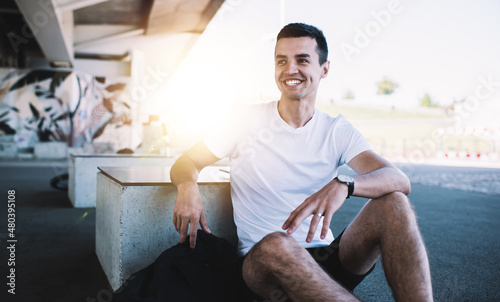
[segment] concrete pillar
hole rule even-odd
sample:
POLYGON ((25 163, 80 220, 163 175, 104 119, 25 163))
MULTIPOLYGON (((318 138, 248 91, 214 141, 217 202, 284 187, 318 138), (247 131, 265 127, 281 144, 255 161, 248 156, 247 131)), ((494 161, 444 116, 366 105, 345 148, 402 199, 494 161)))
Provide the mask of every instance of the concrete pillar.
MULTIPOLYGON (((104 271, 113 289, 117 290, 130 275, 152 263, 164 250, 178 243, 179 238, 172 221, 173 211, 177 190, 172 184, 156 185, 125 186, 101 173, 97 173, 96 235, 96 253, 104 271)), ((227 239, 235 245, 237 244, 236 228, 233 219, 229 182, 222 182, 218 183, 199 183, 200 191, 204 204, 208 224, 213 234, 227 239)))

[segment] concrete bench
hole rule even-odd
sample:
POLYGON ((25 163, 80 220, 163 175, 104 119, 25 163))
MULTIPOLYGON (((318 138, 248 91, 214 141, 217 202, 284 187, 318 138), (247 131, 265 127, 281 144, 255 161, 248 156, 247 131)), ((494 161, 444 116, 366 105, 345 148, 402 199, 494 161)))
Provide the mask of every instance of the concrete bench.
POLYGON ((69 180, 68 187, 68 195, 73 207, 78 208, 96 207, 96 175, 98 171, 97 166, 104 166, 125 167, 130 166, 170 166, 175 162, 175 158, 156 155, 116 154, 89 154, 76 149, 71 151, 68 161, 68 166, 69 180))
MULTIPOLYGON (((170 180, 170 167, 99 167, 100 171, 97 176, 96 233, 96 253, 103 269, 113 289, 117 290, 130 275, 152 263, 159 256, 161 252, 179 242, 179 236, 172 222, 173 212, 177 190, 170 180)), ((228 175, 221 166, 211 166, 205 168, 199 176, 199 186, 206 214, 207 222, 213 234, 220 237, 228 239, 232 244, 237 244, 236 228, 234 224, 228 175)))

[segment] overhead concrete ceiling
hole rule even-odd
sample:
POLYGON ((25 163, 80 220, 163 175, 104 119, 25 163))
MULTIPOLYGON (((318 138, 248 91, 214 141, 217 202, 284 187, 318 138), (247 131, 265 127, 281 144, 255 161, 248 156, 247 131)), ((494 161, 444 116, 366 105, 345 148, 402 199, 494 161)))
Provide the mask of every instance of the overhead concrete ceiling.
MULTIPOLYGON (((181 47, 185 53, 193 44, 193 40, 198 38, 225 0, 1 0, 0 5, 0 67, 25 68, 33 68, 44 66, 74 68, 80 60, 95 60, 113 62, 122 62, 130 60, 130 54, 122 47, 113 47, 123 40, 132 50, 133 46, 133 38, 161 36, 167 34, 172 34, 177 48, 181 47), (189 34, 193 37, 187 40, 184 34, 189 34), (183 37, 176 40, 174 36, 178 34, 183 37)), ((174 60, 180 60, 178 55, 174 60)))

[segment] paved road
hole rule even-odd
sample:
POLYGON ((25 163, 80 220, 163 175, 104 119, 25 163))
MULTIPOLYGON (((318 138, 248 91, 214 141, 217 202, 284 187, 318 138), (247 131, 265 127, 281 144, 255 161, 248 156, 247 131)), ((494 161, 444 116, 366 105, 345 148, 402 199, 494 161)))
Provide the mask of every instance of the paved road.
MULTIPOLYGON (((478 192, 493 195, 500 195, 500 168, 471 167, 463 166, 450 166, 428 165, 406 164, 399 164, 395 164, 408 176, 413 184, 422 184, 428 186, 444 188, 469 192, 478 192)), ((346 166, 342 166, 339 173, 354 174, 354 172, 346 166)))
POLYGON ((427 165, 412 165, 414 166, 402 165, 401 168, 408 176, 413 184, 417 183, 432 186, 436 186, 449 189, 473 192, 479 192, 489 194, 500 195, 500 168, 482 168, 460 167, 433 166, 427 165))

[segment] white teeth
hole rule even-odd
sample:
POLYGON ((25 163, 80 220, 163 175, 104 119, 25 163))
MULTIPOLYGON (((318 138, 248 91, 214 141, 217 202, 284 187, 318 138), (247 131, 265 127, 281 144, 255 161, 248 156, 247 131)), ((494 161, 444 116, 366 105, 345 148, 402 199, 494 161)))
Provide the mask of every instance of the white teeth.
POLYGON ((296 85, 301 83, 301 81, 297 80, 287 80, 285 83, 288 85, 293 86, 291 85, 296 85))

